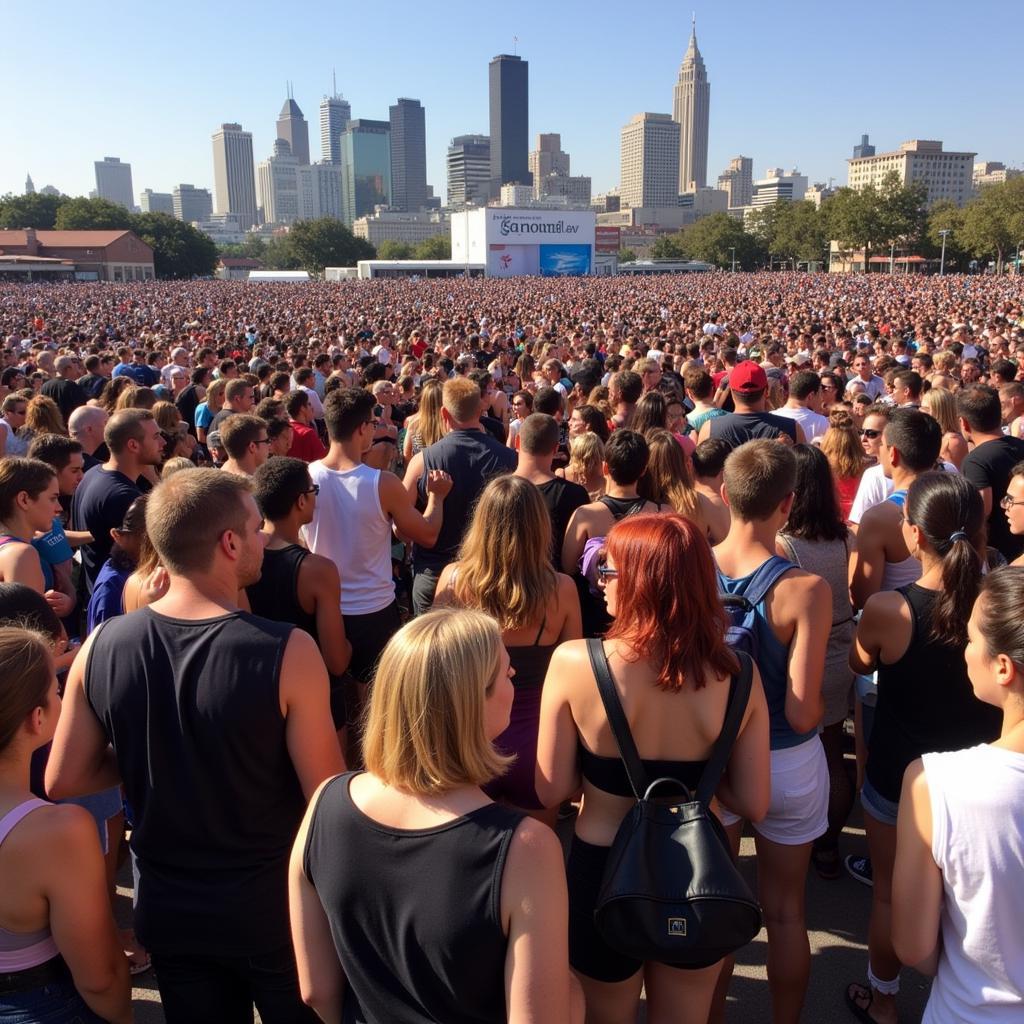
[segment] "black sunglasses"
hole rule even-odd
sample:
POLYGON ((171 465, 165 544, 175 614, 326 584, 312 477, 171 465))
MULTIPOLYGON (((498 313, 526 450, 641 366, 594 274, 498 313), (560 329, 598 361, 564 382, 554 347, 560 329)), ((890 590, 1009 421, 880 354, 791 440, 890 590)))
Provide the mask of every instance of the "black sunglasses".
POLYGON ((861 429, 859 432, 860 436, 870 439, 876 439, 882 434, 882 430, 872 429, 861 429))

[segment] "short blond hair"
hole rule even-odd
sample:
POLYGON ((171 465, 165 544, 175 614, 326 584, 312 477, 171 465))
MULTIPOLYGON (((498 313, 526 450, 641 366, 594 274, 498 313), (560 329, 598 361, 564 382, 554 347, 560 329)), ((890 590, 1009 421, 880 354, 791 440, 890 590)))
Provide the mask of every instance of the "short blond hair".
POLYGON ((455 378, 444 383, 442 400, 444 408, 455 422, 468 423, 476 420, 479 416, 482 399, 479 386, 475 381, 467 378, 455 378))
POLYGON ((436 610, 416 618, 394 635, 384 650, 377 669, 365 725, 363 750, 366 768, 386 784, 414 794, 439 794, 463 785, 482 785, 502 774, 514 758, 500 755, 484 732, 485 702, 500 664, 501 634, 496 620, 476 610, 436 610))

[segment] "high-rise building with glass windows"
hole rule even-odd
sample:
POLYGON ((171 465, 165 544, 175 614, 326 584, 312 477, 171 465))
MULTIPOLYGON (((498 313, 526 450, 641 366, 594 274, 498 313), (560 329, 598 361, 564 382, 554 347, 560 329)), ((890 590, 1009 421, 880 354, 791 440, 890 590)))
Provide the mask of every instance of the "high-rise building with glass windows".
POLYGON ((681 64, 673 99, 673 118, 680 126, 680 145, 678 190, 680 194, 707 186, 707 176, 710 88, 703 59, 697 45, 694 20, 688 47, 681 64))
POLYGON ((485 205, 490 197, 491 166, 490 157, 490 138, 485 135, 464 135, 453 138, 447 152, 447 205, 453 209, 460 209, 468 206, 485 205))
POLYGON ((400 98, 389 109, 391 133, 390 137, 391 153, 392 191, 391 207, 397 212, 415 212, 428 207, 432 192, 428 187, 426 176, 426 156, 425 111, 418 99, 400 98))
POLYGON ((333 95, 323 97, 320 106, 320 124, 321 158, 324 163, 341 165, 341 136, 351 119, 351 105, 337 91, 335 78, 333 95))
POLYGON ((519 56, 503 54, 495 57, 489 64, 489 92, 491 183, 491 196, 497 198, 502 184, 532 184, 528 163, 529 154, 528 139, 529 104, 529 64, 519 56))
POLYGON ((101 161, 95 161, 96 192, 97 196, 122 206, 131 211, 134 206, 131 165, 123 162, 118 157, 106 157, 101 161))
POLYGON ((356 218, 372 213, 377 205, 391 205, 392 187, 390 125, 387 121, 356 119, 349 122, 341 137, 341 218, 350 228, 356 218))
POLYGON ((289 96, 286 100, 276 123, 276 137, 288 142, 292 156, 294 156, 300 165, 306 165, 310 164, 309 136, 308 125, 301 110, 293 97, 289 96))
POLYGON ((678 172, 680 124, 667 114, 645 112, 634 116, 621 130, 621 178, 620 193, 622 205, 630 207, 676 207, 679 201, 678 172))
POLYGON ((213 136, 215 212, 219 214, 235 214, 243 231, 248 231, 258 223, 252 136, 237 123, 223 123, 213 136))

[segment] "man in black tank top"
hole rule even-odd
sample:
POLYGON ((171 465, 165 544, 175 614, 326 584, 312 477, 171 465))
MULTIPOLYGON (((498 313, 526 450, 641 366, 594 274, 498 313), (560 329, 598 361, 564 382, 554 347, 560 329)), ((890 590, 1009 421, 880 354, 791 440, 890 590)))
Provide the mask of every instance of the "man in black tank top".
POLYGON ((151 491, 147 521, 150 537, 171 580, 167 594, 148 608, 110 620, 90 636, 68 678, 62 726, 48 764, 47 791, 55 798, 88 793, 123 782, 136 819, 131 843, 139 869, 135 931, 152 956, 168 1024, 218 1024, 251 1019, 254 1002, 266 1024, 315 1020, 301 1001, 289 932, 286 879, 289 850, 307 800, 321 781, 345 768, 329 711, 327 672, 314 642, 304 631, 238 610, 238 591, 259 579, 263 557, 262 519, 245 478, 213 470, 199 469, 171 476, 151 491))

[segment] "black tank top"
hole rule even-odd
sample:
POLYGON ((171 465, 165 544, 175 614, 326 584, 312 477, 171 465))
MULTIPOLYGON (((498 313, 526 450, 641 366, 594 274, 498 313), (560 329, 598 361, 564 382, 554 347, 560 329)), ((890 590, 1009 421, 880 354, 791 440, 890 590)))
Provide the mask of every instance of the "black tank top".
POLYGON ((524 815, 492 803, 441 826, 408 831, 382 825, 362 813, 351 800, 348 787, 354 773, 345 773, 325 785, 314 812, 304 853, 304 870, 324 908, 347 981, 342 1019, 347 1024, 505 1024, 507 1019, 504 978, 507 944, 500 913, 501 885, 509 844, 524 815))
POLYGON ((897 590, 909 604, 912 621, 912 638, 904 655, 893 664, 878 663, 878 696, 865 770, 873 788, 885 799, 898 803, 905 769, 923 753, 956 750, 995 740, 1000 735, 1001 715, 998 709, 975 698, 966 668, 963 645, 943 644, 931 638, 931 616, 938 593, 913 583, 897 590))
POLYGON ((318 640, 316 616, 304 610, 298 597, 298 578, 301 565, 310 552, 297 543, 281 549, 265 549, 260 580, 246 588, 252 613, 278 622, 290 623, 302 629, 318 640))
POLYGON ((557 643, 541 645, 540 640, 546 624, 546 617, 543 618, 534 641, 532 645, 506 646, 511 665, 515 670, 513 684, 515 688, 539 687, 543 684, 546 672, 557 643))
POLYGON ((115 752, 135 823, 131 844, 141 870, 135 924, 142 945, 155 952, 251 956, 281 948, 290 942, 287 909, 287 867, 290 847, 304 811, 303 794, 286 746, 285 721, 280 709, 279 676, 285 647, 293 627, 238 612, 207 620, 176 620, 145 609, 106 621, 95 634, 85 671, 84 692, 115 752))

